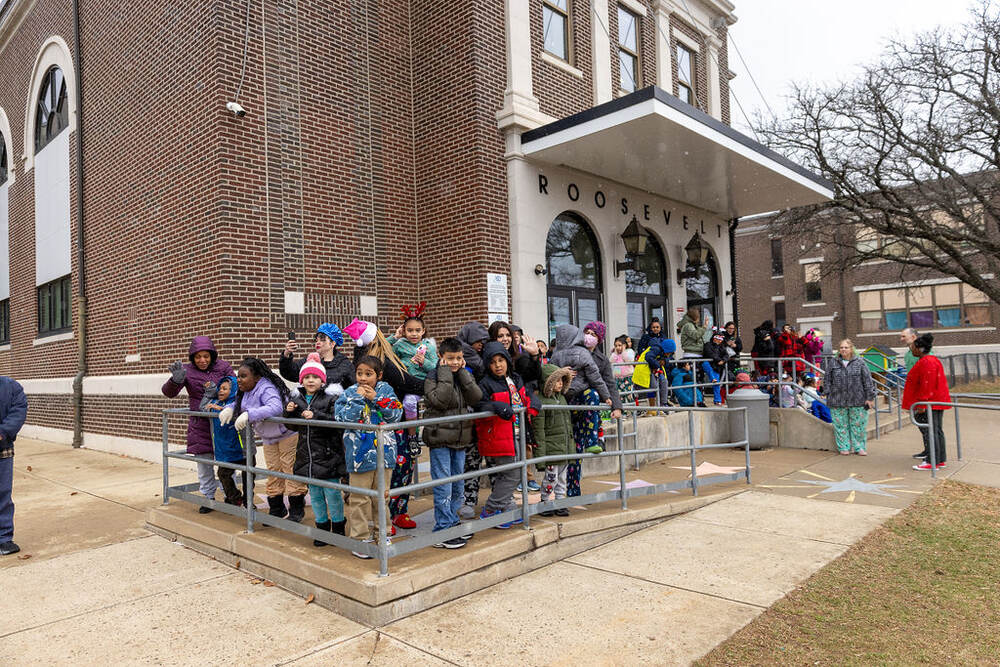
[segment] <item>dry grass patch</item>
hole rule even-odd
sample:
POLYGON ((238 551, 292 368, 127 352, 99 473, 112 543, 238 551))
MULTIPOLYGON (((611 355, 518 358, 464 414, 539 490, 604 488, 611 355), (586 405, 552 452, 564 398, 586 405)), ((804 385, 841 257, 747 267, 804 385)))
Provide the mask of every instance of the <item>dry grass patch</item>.
POLYGON ((1000 381, 979 381, 958 385, 950 389, 950 393, 978 393, 995 394, 1000 393, 1000 381))
POLYGON ((824 665, 879 664, 1000 664, 1000 490, 945 481, 849 550, 697 663, 701 665, 794 664, 824 665))

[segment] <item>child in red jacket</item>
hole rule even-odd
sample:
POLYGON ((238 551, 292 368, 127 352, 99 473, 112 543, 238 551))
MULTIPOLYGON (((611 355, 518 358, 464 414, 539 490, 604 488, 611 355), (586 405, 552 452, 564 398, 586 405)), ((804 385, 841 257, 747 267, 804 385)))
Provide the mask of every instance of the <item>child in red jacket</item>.
MULTIPOLYGON (((486 459, 488 466, 496 466, 514 462, 516 458, 519 429, 524 427, 524 414, 515 414, 514 410, 521 407, 528 408, 528 414, 537 415, 537 409, 531 407, 528 394, 519 375, 512 370, 512 359, 502 343, 491 341, 484 346, 483 359, 486 372, 479 385, 483 395, 482 401, 477 405, 477 411, 493 412, 495 416, 476 420, 476 430, 479 453, 486 459)), ((512 497, 521 477, 520 470, 514 468, 494 475, 491 493, 480 516, 481 520, 502 512, 518 509, 512 497)), ((506 529, 523 520, 518 519, 511 522, 499 524, 495 528, 506 529)))

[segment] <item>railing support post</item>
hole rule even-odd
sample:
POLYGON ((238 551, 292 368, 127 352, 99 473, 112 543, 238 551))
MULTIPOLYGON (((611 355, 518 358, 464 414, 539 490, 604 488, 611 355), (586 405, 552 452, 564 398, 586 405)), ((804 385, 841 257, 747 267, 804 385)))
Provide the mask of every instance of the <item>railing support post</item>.
POLYGON ((688 410, 688 428, 690 455, 692 492, 694 496, 698 496, 698 481, 696 469, 697 465, 696 460, 696 454, 694 438, 694 422, 693 418, 694 410, 688 410))
POLYGON ((255 465, 256 445, 252 426, 248 424, 243 435, 245 443, 244 447, 245 457, 246 482, 244 490, 245 500, 245 507, 247 514, 247 533, 253 533, 255 520, 255 475, 252 469, 255 465))
POLYGON ((527 473, 526 438, 527 411, 515 416, 515 420, 521 420, 518 436, 518 447, 520 452, 521 464, 521 486, 522 504, 521 504, 523 527, 526 530, 530 529, 529 498, 529 494, 527 473))
POLYGON ((933 407, 930 405, 925 405, 925 417, 927 421, 929 458, 931 465, 931 474, 932 478, 936 478, 936 469, 937 465, 936 458, 936 440, 934 432, 933 413, 933 407))
POLYGON ((376 449, 378 455, 376 480, 378 496, 378 512, 377 519, 378 541, 378 554, 380 570, 379 576, 383 577, 388 576, 388 537, 387 506, 385 472, 385 424, 378 424, 375 431, 376 449))
POLYGON ((162 502, 163 506, 169 503, 168 497, 169 479, 168 464, 169 460, 167 455, 168 453, 169 424, 168 420, 169 416, 167 412, 163 413, 162 430, 162 502))
POLYGON ((748 408, 743 407, 744 433, 744 437, 746 476, 747 485, 751 485, 751 471, 750 460, 749 437, 749 421, 748 408))
POLYGON ((959 414, 959 407, 955 405, 954 412, 957 456, 959 461, 963 460, 961 438, 959 414))
POLYGON ((617 418, 617 440, 618 448, 619 476, 621 499, 621 507, 623 511, 627 509, 627 495, 626 475, 624 455, 624 439, 622 434, 624 426, 624 419, 622 415, 617 418))

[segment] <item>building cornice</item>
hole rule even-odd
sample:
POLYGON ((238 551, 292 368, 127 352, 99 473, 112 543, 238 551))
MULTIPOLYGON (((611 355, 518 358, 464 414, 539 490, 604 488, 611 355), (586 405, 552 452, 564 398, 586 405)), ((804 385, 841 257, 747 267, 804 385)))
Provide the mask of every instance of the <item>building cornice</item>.
POLYGON ((36 0, 0 0, 0 54, 4 51, 12 37, 17 31, 21 23, 30 10, 34 7, 36 0))

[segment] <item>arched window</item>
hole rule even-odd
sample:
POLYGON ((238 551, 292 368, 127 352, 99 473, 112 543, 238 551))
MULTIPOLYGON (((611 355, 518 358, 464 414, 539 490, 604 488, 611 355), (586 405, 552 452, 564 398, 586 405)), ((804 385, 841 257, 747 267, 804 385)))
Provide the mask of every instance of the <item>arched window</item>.
POLYGON ((563 213, 556 217, 549 231, 546 242, 546 258, 548 273, 548 318, 550 339, 554 337, 556 326, 565 322, 580 326, 590 321, 602 319, 602 293, 600 256, 596 239, 586 222, 573 213, 563 213))
POLYGON ((68 106, 66 84, 62 70, 58 67, 52 66, 46 73, 42 83, 36 109, 35 135, 34 139, 36 154, 63 130, 67 128, 69 123, 68 106))
MULTIPOLYGON (((716 262, 713 254, 710 251, 705 263, 698 267, 697 273, 692 277, 686 279, 687 303, 688 307, 695 306, 700 307, 704 314, 702 322, 703 326, 711 327, 716 325, 717 321, 718 309, 717 299, 718 295, 718 274, 716 262)), ((691 269, 690 263, 686 268, 691 269)))
POLYGON ((627 305, 627 322, 629 335, 636 339, 640 337, 652 318, 656 316, 666 328, 666 318, 669 313, 667 296, 667 269, 662 248, 651 232, 648 237, 644 253, 635 259, 634 268, 625 270, 627 305))
POLYGON ((3 137, 0 135, 0 186, 6 183, 8 175, 8 161, 6 144, 3 137))

